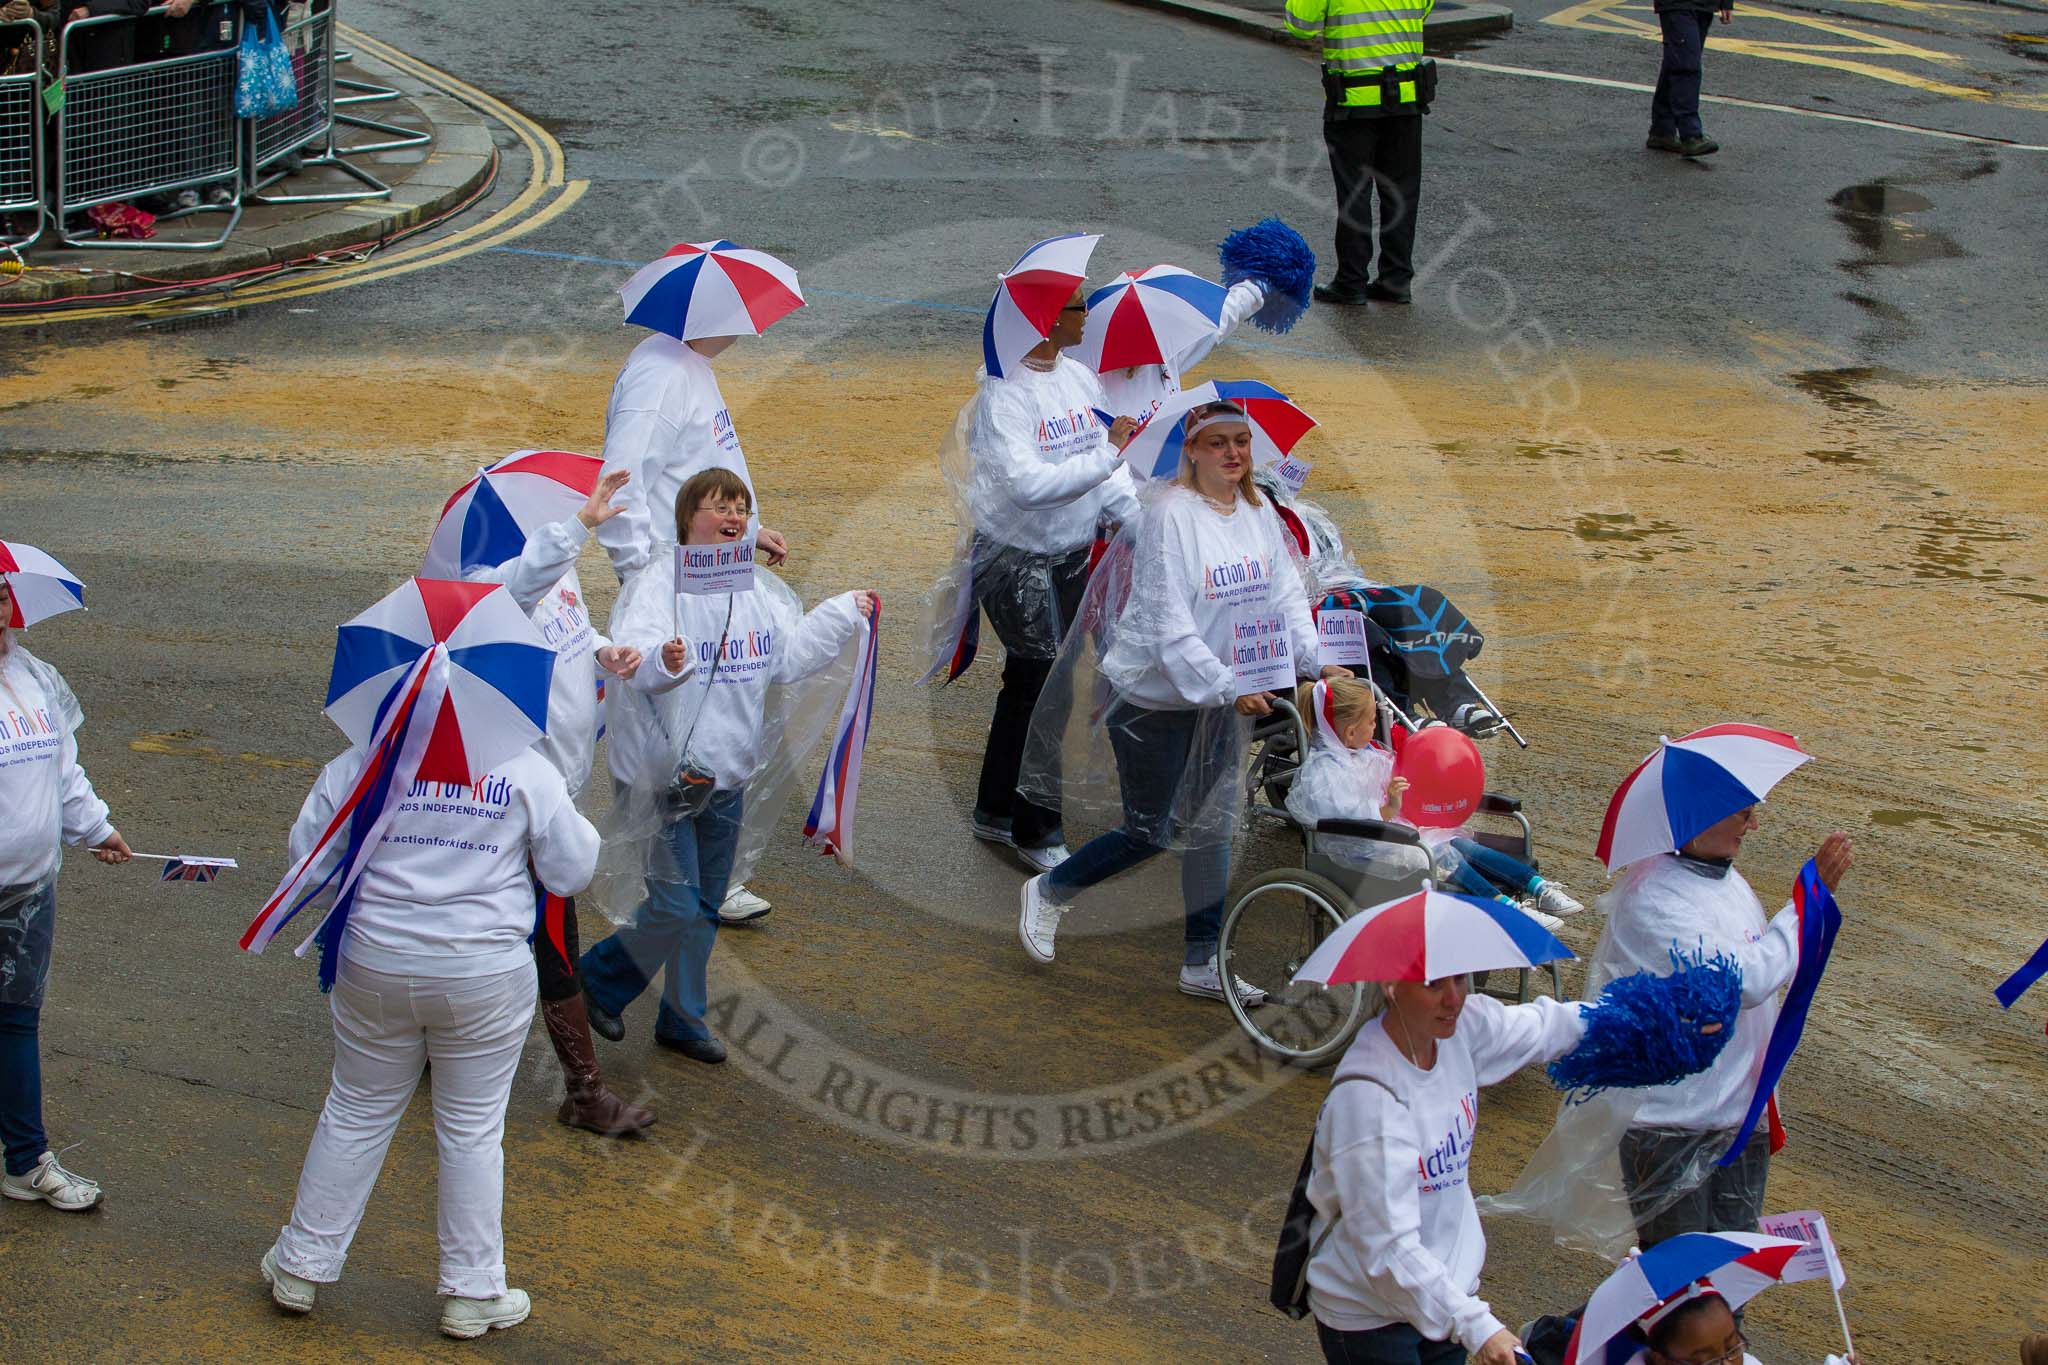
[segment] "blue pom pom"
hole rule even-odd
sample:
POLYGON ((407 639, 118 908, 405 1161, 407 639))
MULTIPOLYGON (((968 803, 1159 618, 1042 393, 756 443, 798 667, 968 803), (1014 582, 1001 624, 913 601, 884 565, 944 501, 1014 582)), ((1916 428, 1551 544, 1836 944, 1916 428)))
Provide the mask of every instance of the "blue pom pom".
POLYGON ((1254 325, 1268 332, 1285 333, 1309 306, 1316 268, 1315 254, 1301 235, 1277 218, 1269 217, 1251 227, 1232 231, 1219 246, 1225 286, 1249 280, 1261 286, 1266 296, 1263 306, 1250 318, 1254 325))
POLYGON ((1581 1100, 1605 1090, 1673 1084, 1710 1066, 1730 1040, 1741 1003, 1741 971, 1725 954, 1707 958, 1700 951, 1688 956, 1672 950, 1674 972, 1666 977, 1640 972, 1612 981, 1585 1013, 1586 1035, 1573 1051, 1549 1065, 1547 1072, 1554 1085, 1581 1100), (1711 1023, 1722 1026, 1712 1033, 1704 1032, 1711 1023))

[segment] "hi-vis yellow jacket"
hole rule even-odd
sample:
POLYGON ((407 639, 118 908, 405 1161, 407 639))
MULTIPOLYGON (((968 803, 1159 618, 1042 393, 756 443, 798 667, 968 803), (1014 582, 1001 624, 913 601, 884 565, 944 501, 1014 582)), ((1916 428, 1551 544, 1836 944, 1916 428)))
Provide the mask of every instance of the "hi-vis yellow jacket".
POLYGON ((1417 81, 1392 74, 1379 81, 1344 80, 1364 75, 1415 71, 1423 58, 1423 26, 1435 0, 1286 0, 1285 22, 1290 33, 1321 41, 1323 64, 1331 103, 1355 109, 1418 105, 1423 97, 1417 81))

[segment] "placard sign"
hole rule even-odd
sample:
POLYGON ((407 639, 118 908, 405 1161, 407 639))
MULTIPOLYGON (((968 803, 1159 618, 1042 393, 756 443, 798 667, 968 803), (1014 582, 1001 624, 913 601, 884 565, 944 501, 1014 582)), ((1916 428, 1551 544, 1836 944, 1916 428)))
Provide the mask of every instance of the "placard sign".
POLYGON ((1326 665, 1338 665, 1353 669, 1360 676, 1369 676, 1369 653, 1365 613, 1354 609, 1326 608, 1317 614, 1321 662, 1326 665))
POLYGON ((1800 1211, 1788 1213, 1764 1215, 1759 1221, 1759 1229, 1767 1235, 1799 1240, 1805 1243, 1805 1249, 1789 1261, 1781 1277, 1782 1281, 1788 1283, 1826 1278, 1838 1292, 1846 1283, 1846 1274, 1823 1215, 1817 1211, 1800 1211))
POLYGON ((740 540, 688 545, 678 544, 675 549, 675 585, 678 594, 708 596, 749 592, 753 589, 755 540, 750 536, 740 540))
POLYGON ((1312 469, 1312 462, 1290 455, 1283 456, 1271 466, 1276 477, 1289 491, 1290 495, 1299 495, 1312 469))
POLYGON ((1285 618, 1277 613, 1244 613, 1235 620, 1231 644, 1233 672, 1239 697, 1265 692, 1284 691, 1294 684, 1295 671, 1285 618))

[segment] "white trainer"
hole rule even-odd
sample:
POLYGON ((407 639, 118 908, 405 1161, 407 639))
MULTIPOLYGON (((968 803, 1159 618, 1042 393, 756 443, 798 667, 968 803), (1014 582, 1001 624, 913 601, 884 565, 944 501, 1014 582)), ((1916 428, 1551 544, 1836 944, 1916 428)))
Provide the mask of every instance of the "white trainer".
POLYGON ((494 1329, 506 1329, 524 1322, 530 1314, 531 1302, 525 1291, 511 1287, 505 1294, 494 1299, 478 1299, 449 1296, 446 1300, 439 1327, 443 1334, 456 1339, 475 1339, 494 1329))
POLYGON ((1040 873, 1052 871, 1069 858, 1069 851, 1064 843, 1057 843, 1038 849, 1016 848, 1016 853, 1028 865, 1040 873))
POLYGON ((1560 884, 1544 878, 1543 886, 1535 901, 1536 908, 1551 915, 1567 917, 1580 913, 1585 907, 1560 884))
MULTIPOLYGON (((1226 999, 1216 957, 1199 966, 1183 965, 1179 978, 1180 992, 1193 996, 1221 1001, 1226 999)), ((1233 976, 1233 986, 1239 1002, 1248 1010, 1265 1004, 1266 992, 1239 977, 1233 976)))
POLYGON ((317 1284, 286 1271, 277 1262, 274 1244, 263 1256, 259 1267, 264 1279, 270 1288, 273 1301, 280 1307, 292 1313, 303 1314, 311 1312, 316 1304, 317 1284))
POLYGON ((1554 935, 1565 926, 1563 920, 1539 908, 1533 903, 1524 902, 1516 905, 1517 909, 1535 921, 1547 931, 1554 935))
POLYGON ((101 1188, 96 1182, 70 1172, 59 1164, 55 1154, 45 1151, 32 1171, 21 1176, 7 1175, 0 1179, 0 1194, 17 1201, 44 1202, 61 1211, 82 1211, 95 1207, 102 1198, 101 1188))
POLYGON ((1024 948, 1034 961, 1044 964, 1053 962, 1055 941, 1060 919, 1071 907, 1051 901, 1044 888, 1045 876, 1039 875, 1028 879, 1020 889, 1019 935, 1024 948))
POLYGON ((722 924, 740 924, 752 922, 768 915, 773 907, 765 899, 741 886, 735 886, 730 890, 717 913, 722 924))

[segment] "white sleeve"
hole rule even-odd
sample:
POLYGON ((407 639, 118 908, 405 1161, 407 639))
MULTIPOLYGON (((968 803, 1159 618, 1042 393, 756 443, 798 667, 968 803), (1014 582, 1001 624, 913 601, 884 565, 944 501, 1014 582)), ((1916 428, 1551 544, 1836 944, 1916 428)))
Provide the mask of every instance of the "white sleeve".
POLYGON ((102 843, 114 833, 107 804, 97 796, 77 757, 75 734, 67 726, 60 745, 59 762, 61 789, 61 821, 63 842, 73 845, 83 843, 93 847, 102 843))
POLYGON ((995 396, 978 403, 971 441, 977 469, 990 485, 1019 507, 1034 509, 1063 506, 1114 475, 1123 466, 1104 436, 1095 451, 1081 452, 1056 465, 1043 459, 1029 431, 1035 416, 1026 406, 995 396))
POLYGON ((588 887, 594 875, 601 842, 597 829, 576 808, 559 773, 550 765, 546 765, 546 777, 553 780, 536 795, 535 827, 529 831, 530 854, 536 877, 547 890, 562 897, 574 896, 588 887), (544 819, 538 814, 543 809, 548 812, 544 819))
POLYGON ((523 613, 530 614, 571 568, 592 533, 574 516, 565 521, 546 524, 529 536, 519 556, 496 567, 479 567, 465 575, 465 581, 502 584, 523 613))
POLYGON ((794 682, 810 676, 829 666, 837 657, 846 640, 857 633, 863 622, 851 591, 826 600, 799 618, 781 628, 784 643, 778 643, 773 654, 771 678, 776 683, 794 682))
POLYGON ((1118 456, 1118 468, 1103 485, 1103 510, 1111 520, 1120 524, 1130 521, 1138 515, 1140 508, 1135 485, 1135 477, 1118 456))
POLYGON ((1509 1006, 1489 996, 1476 993, 1469 997, 1456 1030, 1470 1052, 1480 1086, 1496 1084, 1529 1065, 1559 1058, 1576 1046, 1584 1038, 1583 1005, 1579 1002, 1563 1002, 1543 996, 1524 1004, 1509 1006))
POLYGON ((669 673, 660 657, 661 645, 678 636, 673 599, 673 582, 666 565, 648 564, 634 574, 616 601, 610 626, 614 643, 641 651, 643 663, 623 685, 645 692, 667 692, 687 679, 695 672, 695 652, 686 653, 684 668, 680 673, 669 673))
POLYGON ((1176 372, 1183 375, 1203 360, 1215 346, 1228 336, 1238 326, 1263 306, 1266 297, 1261 286, 1253 281, 1242 281, 1228 288, 1216 328, 1190 343, 1175 359, 1176 372))
POLYGON ((1199 580, 1200 569, 1186 541, 1186 527, 1180 516, 1160 515, 1156 544, 1140 547, 1133 579, 1132 603, 1150 603, 1159 613, 1158 637, 1154 645, 1164 670, 1182 695, 1199 705, 1227 705, 1236 698, 1235 674, 1207 644, 1196 625, 1188 600, 1199 580))
POLYGON ((1791 982, 1799 962, 1799 931, 1798 912, 1789 901, 1770 921, 1762 939, 1754 943, 1745 942, 1730 948, 1741 968, 1743 975, 1742 1002, 1744 1007, 1752 1007, 1770 999, 1791 982))
POLYGON ((1361 1267, 1373 1298, 1429 1339, 1446 1340, 1454 1335, 1472 1352, 1503 1327, 1484 1301, 1453 1284, 1449 1270, 1422 1242, 1418 1167, 1423 1156, 1403 1110, 1377 1086, 1362 1082, 1343 1089, 1371 1092, 1363 1097, 1331 1101, 1327 1165, 1335 1188, 1340 1217, 1331 1236, 1348 1244, 1353 1262, 1361 1267))
MULTIPOLYGON (((346 788, 359 773, 366 756, 361 749, 351 748, 329 762, 323 769, 304 801, 289 835, 287 851, 289 864, 295 866, 312 848, 332 820, 346 788)), ((346 841, 338 839, 330 844, 321 865, 331 864, 345 851, 346 841)), ((317 866, 309 871, 309 878, 303 885, 317 885, 321 878, 310 874, 322 870, 317 866)))
POLYGON ((679 442, 679 431, 654 409, 636 409, 620 412, 618 420, 607 428, 600 476, 624 469, 632 475, 618 493, 617 502, 625 510, 599 525, 596 535, 622 581, 648 562, 653 547, 652 516, 647 501, 649 469, 679 442))

